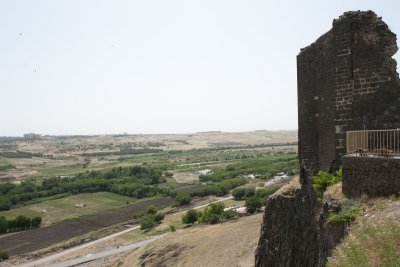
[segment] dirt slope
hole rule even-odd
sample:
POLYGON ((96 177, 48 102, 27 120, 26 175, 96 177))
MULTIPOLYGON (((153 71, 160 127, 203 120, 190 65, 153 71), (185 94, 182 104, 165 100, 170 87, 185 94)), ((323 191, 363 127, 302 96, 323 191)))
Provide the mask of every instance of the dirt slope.
POLYGON ((244 217, 236 221, 214 225, 210 225, 196 226, 191 229, 187 229, 172 233, 161 239, 147 246, 132 252, 115 261, 111 266, 115 267, 130 266, 219 266, 254 266, 254 252, 259 237, 260 225, 262 221, 262 214, 258 214, 253 216, 244 217))

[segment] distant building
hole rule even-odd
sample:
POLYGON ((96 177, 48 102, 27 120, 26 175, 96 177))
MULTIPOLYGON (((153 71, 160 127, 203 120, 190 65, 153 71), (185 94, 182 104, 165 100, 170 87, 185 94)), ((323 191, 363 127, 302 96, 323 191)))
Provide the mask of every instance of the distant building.
POLYGON ((39 139, 41 136, 41 134, 29 133, 27 134, 22 135, 24 136, 24 139, 31 139, 29 140, 39 139))

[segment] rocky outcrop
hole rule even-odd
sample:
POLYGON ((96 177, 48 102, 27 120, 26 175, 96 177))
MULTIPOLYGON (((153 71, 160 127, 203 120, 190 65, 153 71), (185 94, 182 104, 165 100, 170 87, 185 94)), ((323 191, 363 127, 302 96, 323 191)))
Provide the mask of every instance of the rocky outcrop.
POLYGON ((271 196, 266 205, 260 239, 257 248, 255 266, 317 266, 318 258, 317 215, 316 195, 312 189, 307 185, 301 185, 296 177, 292 182, 271 196))
POLYGON ((297 177, 292 182, 271 196, 266 205, 260 239, 256 251, 255 266, 285 266, 290 267, 294 266, 315 267, 325 266, 327 258, 330 254, 330 251, 338 244, 345 234, 348 224, 346 223, 327 223, 327 219, 331 213, 338 213, 341 209, 339 200, 332 196, 327 196, 323 201, 321 206, 317 200, 316 195, 312 187, 307 184, 300 184, 297 177))

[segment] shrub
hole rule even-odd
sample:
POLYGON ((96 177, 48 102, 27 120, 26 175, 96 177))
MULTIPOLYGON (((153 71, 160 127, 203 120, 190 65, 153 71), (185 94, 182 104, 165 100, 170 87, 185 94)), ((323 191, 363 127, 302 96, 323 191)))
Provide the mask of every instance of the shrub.
POLYGON ((147 210, 147 214, 156 214, 158 210, 157 209, 154 205, 149 205, 151 206, 148 206, 147 210))
POLYGON ((161 223, 161 222, 165 217, 165 215, 161 212, 157 212, 159 213, 155 214, 154 218, 156 222, 161 223))
POLYGON ((31 220, 31 228, 39 228, 42 222, 42 218, 38 216, 34 217, 31 220))
POLYGON ((247 211, 247 212, 252 214, 259 211, 261 209, 262 205, 261 200, 260 198, 256 196, 249 197, 251 198, 246 199, 245 204, 247 211))
POLYGON ((232 210, 226 210, 228 211, 224 211, 223 214, 223 218, 227 220, 233 220, 237 218, 238 218, 238 213, 237 215, 236 211, 232 210))
POLYGON ((237 188, 232 191, 232 194, 235 200, 242 200, 242 199, 250 197, 255 195, 256 193, 256 191, 254 187, 250 187, 246 188, 240 187, 242 188, 237 188))
POLYGON ((216 202, 218 203, 214 203, 209 206, 210 210, 211 213, 214 214, 221 215, 223 212, 225 207, 224 203, 220 202, 216 202))
POLYGON ((7 233, 8 227, 8 223, 7 219, 3 216, 1 216, 0 219, 0 234, 7 233))
POLYGON ((353 201, 347 200, 349 201, 342 202, 341 207, 341 211, 338 213, 334 213, 330 214, 327 220, 327 223, 340 223, 351 222, 355 221, 360 212, 360 208, 358 204, 353 201))
POLYGON ((178 193, 175 199, 176 199, 178 205, 180 205, 180 206, 189 204, 191 202, 191 198, 189 194, 187 193, 178 193))
POLYGON ((1 251, 0 249, 0 259, 1 261, 6 260, 10 257, 9 256, 7 252, 5 251, 1 251))
POLYGON ((11 203, 9 200, 0 200, 0 211, 9 210, 10 210, 12 204, 11 203))
POLYGON ((256 196, 261 199, 263 203, 264 203, 267 198, 278 190, 279 190, 280 187, 276 186, 272 186, 270 187, 259 189, 256 192, 256 196))
POLYGON ((319 198, 323 198, 323 194, 329 186, 333 185, 341 181, 342 177, 342 173, 341 169, 335 174, 337 175, 332 175, 326 172, 320 171, 317 175, 313 177, 313 187, 315 191, 316 191, 319 198))
POLYGON ((220 220, 220 216, 219 216, 216 214, 211 214, 209 218, 209 223, 211 224, 215 224, 219 222, 220 220))
POLYGON ((156 220, 154 215, 150 214, 150 215, 143 216, 140 220, 140 228, 143 230, 149 230, 155 227, 157 224, 156 220))
POLYGON ((246 188, 246 192, 245 197, 248 198, 255 195, 256 193, 256 191, 254 187, 248 187, 250 188, 246 188))
POLYGON ((225 206, 222 202, 216 202, 218 203, 214 203, 204 209, 204 211, 201 215, 201 216, 202 217, 198 216, 199 219, 198 219, 200 223, 209 223, 214 224, 219 222, 223 214, 225 206))
POLYGON ((176 227, 173 225, 169 225, 170 229, 171 232, 175 232, 176 231, 176 227))
POLYGON ((240 200, 244 198, 246 194, 246 189, 242 187, 241 188, 237 188, 232 191, 232 196, 233 196, 235 200, 240 200))
POLYGON ((195 223, 198 219, 198 212, 196 210, 192 209, 191 209, 186 212, 186 213, 182 218, 182 222, 186 224, 191 224, 195 223))

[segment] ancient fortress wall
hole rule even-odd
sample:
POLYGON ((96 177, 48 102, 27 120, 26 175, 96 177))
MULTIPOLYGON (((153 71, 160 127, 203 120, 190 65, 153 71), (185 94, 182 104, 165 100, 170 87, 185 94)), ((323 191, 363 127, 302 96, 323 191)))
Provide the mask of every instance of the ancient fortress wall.
MULTIPOLYGON (((301 181, 294 181, 271 196, 266 205, 260 237, 255 257, 255 266, 297 266, 318 267, 325 266, 330 251, 345 233, 335 234, 326 222, 327 215, 331 205, 326 200, 321 208, 317 201, 316 195, 309 178, 320 170, 333 171, 341 165, 342 157, 346 152, 346 130, 381 129, 400 128, 400 84, 396 68, 396 62, 391 58, 397 50, 396 37, 384 22, 371 11, 359 12, 347 12, 334 21, 332 29, 322 36, 314 43, 303 49, 297 57, 298 73, 299 156, 301 168, 301 181)), ((389 173, 387 177, 394 177, 398 173, 389 173)), ((355 175, 363 171, 357 169, 355 175)), ((347 161, 350 165, 358 163, 347 161)), ((396 164, 396 172, 400 169, 396 164)), ((359 179, 354 183, 360 183, 359 179)), ((372 181, 373 177, 367 178, 372 181)))
POLYGON ((297 57, 298 81, 299 145, 300 162, 307 176, 315 174, 318 170, 333 171, 341 165, 341 158, 346 152, 346 131, 368 129, 387 129, 400 128, 400 84, 396 67, 396 61, 391 57, 397 52, 396 35, 390 31, 387 25, 372 11, 366 12, 347 12, 334 21, 332 29, 321 37, 314 43, 303 49, 297 57))

